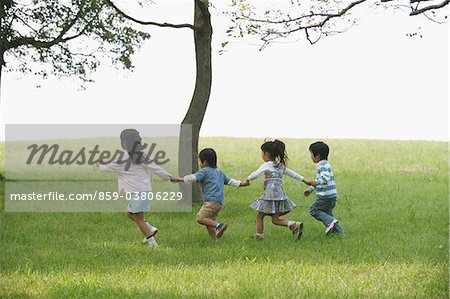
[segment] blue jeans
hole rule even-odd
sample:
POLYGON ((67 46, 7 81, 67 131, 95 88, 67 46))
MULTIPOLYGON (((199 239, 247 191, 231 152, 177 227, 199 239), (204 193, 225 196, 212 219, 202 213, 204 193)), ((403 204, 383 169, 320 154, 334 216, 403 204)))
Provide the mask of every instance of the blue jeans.
MULTIPOLYGON (((315 202, 311 206, 309 211, 311 216, 322 222, 326 226, 330 225, 333 220, 336 220, 333 216, 333 211, 336 205, 337 198, 328 198, 324 199, 320 198, 316 198, 315 202)), ((343 235, 344 231, 340 225, 336 223, 335 230, 343 235)))

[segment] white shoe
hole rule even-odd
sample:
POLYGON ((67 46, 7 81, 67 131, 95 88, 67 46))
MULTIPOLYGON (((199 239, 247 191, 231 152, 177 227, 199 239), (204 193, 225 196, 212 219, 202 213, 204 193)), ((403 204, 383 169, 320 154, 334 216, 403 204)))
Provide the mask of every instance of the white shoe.
POLYGON ((149 248, 157 248, 158 246, 158 245, 154 237, 153 236, 147 239, 148 238, 145 238, 146 240, 145 244, 146 243, 148 243, 149 248))
POLYGON ((150 232, 151 235, 154 236, 155 236, 158 231, 159 230, 155 227, 154 227, 151 225, 145 220, 145 223, 148 228, 149 228, 150 232))
POLYGON ((149 242, 149 239, 153 239, 154 241, 154 237, 158 231, 158 229, 157 228, 150 225, 146 222, 147 226, 149 227, 150 231, 151 238, 144 237, 142 241, 142 244, 145 244, 149 242))
POLYGON ((333 230, 338 222, 337 218, 336 220, 335 218, 328 226, 326 229, 325 233, 327 234, 325 235, 329 235, 333 230))
POLYGON ((142 244, 146 244, 149 243, 150 245, 150 242, 156 243, 156 241, 154 237, 154 235, 149 238, 144 237, 142 241, 142 244))
POLYGON ((263 234, 261 234, 255 233, 253 237, 253 239, 259 241, 264 239, 264 238, 263 234))

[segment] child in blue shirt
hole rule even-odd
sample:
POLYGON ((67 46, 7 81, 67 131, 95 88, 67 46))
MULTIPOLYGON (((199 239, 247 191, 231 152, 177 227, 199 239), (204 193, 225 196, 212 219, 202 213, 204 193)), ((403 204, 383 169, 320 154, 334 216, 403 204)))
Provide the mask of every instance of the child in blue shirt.
POLYGON ((211 238, 216 239, 221 237, 227 228, 227 223, 219 223, 215 221, 219 212, 223 208, 224 202, 224 185, 230 185, 236 187, 250 186, 248 182, 243 182, 230 178, 217 168, 217 155, 213 148, 206 148, 199 152, 199 158, 201 170, 193 174, 187 175, 182 178, 178 177, 171 181, 187 183, 200 182, 202 189, 203 204, 197 215, 197 222, 206 227, 211 238))
POLYGON ((309 149, 311 154, 311 158, 314 163, 318 163, 316 170, 316 179, 307 183, 311 186, 303 192, 306 197, 315 190, 317 196, 315 201, 310 208, 310 215, 322 222, 323 222, 326 227, 325 233, 328 235, 334 231, 337 233, 344 234, 344 230, 340 227, 339 222, 333 215, 333 211, 336 205, 338 195, 333 171, 331 166, 327 159, 328 159, 329 149, 328 145, 323 142, 319 141, 310 145, 309 149))

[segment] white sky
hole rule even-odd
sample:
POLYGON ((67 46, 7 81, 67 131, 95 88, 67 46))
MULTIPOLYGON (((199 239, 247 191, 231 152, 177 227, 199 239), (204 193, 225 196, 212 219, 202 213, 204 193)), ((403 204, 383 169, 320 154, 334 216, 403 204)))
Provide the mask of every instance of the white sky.
MULTIPOLYGON (((225 40, 226 19, 212 10, 214 31, 213 48, 213 83, 211 97, 201 132, 202 136, 323 138, 345 138, 439 140, 448 141, 448 25, 437 25, 421 17, 408 17, 406 12, 367 13, 360 21, 360 25, 336 36, 322 38, 316 45, 310 45, 303 39, 296 43, 272 44, 262 51, 248 40, 230 41, 227 53, 218 56, 219 44, 225 40), (406 37, 406 33, 414 32, 421 25, 423 38, 406 37)), ((1 96, 2 125, 18 123, 25 124, 41 123, 46 124, 118 124, 125 123, 148 124, 177 124, 182 120, 191 100, 195 77, 195 61, 192 30, 186 29, 172 29, 147 27, 152 36, 134 58, 135 70, 131 73, 104 66, 93 77, 97 83, 87 85, 87 90, 77 90, 81 83, 72 78, 42 80, 31 75, 3 73, 1 96)), ((165 1, 152 7, 153 14, 134 14, 142 19, 180 23, 192 23, 193 14, 192 1, 165 1)), ((218 9, 225 2, 211 1, 218 9)))

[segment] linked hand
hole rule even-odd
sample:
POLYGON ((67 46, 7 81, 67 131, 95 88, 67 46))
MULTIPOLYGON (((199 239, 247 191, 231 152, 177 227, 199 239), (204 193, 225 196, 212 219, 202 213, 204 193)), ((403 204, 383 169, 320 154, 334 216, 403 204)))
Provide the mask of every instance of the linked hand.
POLYGON ((240 186, 241 187, 246 187, 250 185, 250 183, 248 179, 241 181, 240 186))
POLYGON ((173 183, 183 182, 183 179, 178 176, 169 176, 170 181, 173 183))
POLYGON ((311 180, 306 180, 305 183, 306 185, 311 186, 316 186, 316 185, 315 181, 311 180))

